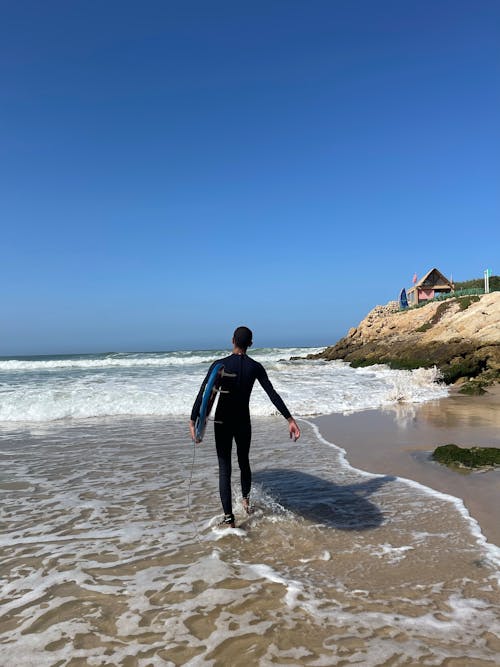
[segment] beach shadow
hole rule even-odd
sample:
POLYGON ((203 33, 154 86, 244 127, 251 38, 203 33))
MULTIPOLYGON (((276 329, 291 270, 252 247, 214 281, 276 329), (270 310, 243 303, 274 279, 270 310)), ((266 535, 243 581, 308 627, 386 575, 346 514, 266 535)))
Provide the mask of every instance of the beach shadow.
POLYGON ((383 512, 367 498, 387 483, 395 480, 395 476, 383 476, 371 478, 358 483, 340 485, 301 471, 284 469, 266 469, 253 473, 253 481, 259 484, 286 509, 315 523, 348 531, 361 531, 375 528, 384 522, 383 512))

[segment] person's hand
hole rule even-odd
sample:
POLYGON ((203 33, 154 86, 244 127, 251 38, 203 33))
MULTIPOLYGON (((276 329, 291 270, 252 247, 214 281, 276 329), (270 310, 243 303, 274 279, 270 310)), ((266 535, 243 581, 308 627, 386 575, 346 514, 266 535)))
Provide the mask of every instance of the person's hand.
POLYGON ((294 440, 296 442, 300 437, 300 429, 296 422, 293 418, 289 418, 288 420, 289 424, 289 432, 290 438, 294 440))
POLYGON ((193 441, 196 441, 195 430, 195 422, 191 420, 190 421, 189 426, 190 430, 191 438, 193 441))
POLYGON ((195 423, 194 421, 190 421, 189 427, 190 427, 191 440, 195 442, 195 444, 200 444, 202 441, 202 439, 196 437, 195 423))

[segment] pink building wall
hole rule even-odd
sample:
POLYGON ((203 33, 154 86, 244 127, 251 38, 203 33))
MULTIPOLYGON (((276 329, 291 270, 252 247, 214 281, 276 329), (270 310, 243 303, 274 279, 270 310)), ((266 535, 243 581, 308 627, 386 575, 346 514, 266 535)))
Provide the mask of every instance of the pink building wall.
POLYGON ((418 299, 421 301, 431 299, 433 299, 435 295, 434 289, 419 289, 418 299))

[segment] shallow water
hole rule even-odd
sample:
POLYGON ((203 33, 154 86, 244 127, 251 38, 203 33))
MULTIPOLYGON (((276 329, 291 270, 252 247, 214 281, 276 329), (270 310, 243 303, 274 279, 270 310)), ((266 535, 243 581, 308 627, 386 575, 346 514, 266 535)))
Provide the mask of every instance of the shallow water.
POLYGON ((288 441, 286 423, 279 417, 261 417, 253 420, 254 514, 246 518, 237 503, 238 529, 225 531, 214 527, 220 514, 212 433, 195 451, 186 436, 185 420, 142 418, 74 422, 3 434, 0 450, 1 548, 0 662, 2 666, 105 665, 141 666, 154 665, 494 665, 500 651, 499 550, 487 544, 459 501, 397 478, 364 474, 350 468, 339 450, 322 440, 314 428, 303 421, 303 435, 298 444, 288 441))
POLYGON ((452 443, 465 447, 481 446, 500 447, 500 391, 489 388, 487 395, 476 397, 453 394, 445 399, 427 402, 419 405, 400 405, 395 409, 358 412, 348 415, 336 414, 317 418, 315 422, 326 439, 331 439, 339 446, 346 449, 348 458, 352 465, 371 472, 397 475, 412 479, 432 488, 461 498, 473 517, 479 522, 482 531, 490 542, 500 547, 500 523, 498 513, 500 502, 500 469, 468 471, 464 469, 450 468, 432 461, 432 452, 437 446, 452 443))

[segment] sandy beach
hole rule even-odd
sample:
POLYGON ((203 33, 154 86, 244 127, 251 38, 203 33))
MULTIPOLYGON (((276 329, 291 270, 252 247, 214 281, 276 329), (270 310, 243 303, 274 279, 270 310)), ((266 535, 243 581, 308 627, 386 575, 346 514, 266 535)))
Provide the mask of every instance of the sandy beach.
POLYGON ((282 361, 294 351, 267 349, 259 353, 281 392, 292 386, 290 408, 301 420, 302 435, 297 444, 289 440, 287 424, 256 389, 252 415, 253 514, 246 516, 240 503, 235 452, 233 475, 237 529, 225 531, 216 526, 221 517, 213 428, 208 428, 203 444, 195 448, 188 437, 186 410, 214 351, 69 356, 4 361, 0 459, 0 539, 2 591, 0 598, 0 663, 2 667, 106 664, 131 667, 147 665, 321 665, 362 664, 368 667, 403 664, 467 667, 495 664, 500 648, 498 528, 494 514, 499 500, 498 471, 462 475, 428 461, 428 452, 440 443, 498 444, 499 392, 476 398, 447 394, 430 371, 404 372, 381 367, 354 369, 342 362, 322 363, 282 361), (308 417, 336 411, 336 416, 308 417))
POLYGON ((339 448, 329 447, 305 421, 300 442, 291 444, 281 418, 257 416, 253 421, 254 513, 248 518, 236 504, 237 528, 228 532, 215 527, 220 518, 213 433, 194 451, 185 441, 186 419, 133 418, 75 422, 5 435, 1 450, 0 496, 2 500, 0 639, 1 667, 105 664, 110 666, 175 665, 335 665, 362 664, 368 667, 402 664, 423 665, 473 667, 496 664, 500 635, 497 552, 487 546, 459 505, 423 486, 411 484, 392 475, 372 476, 348 466, 339 448))
POLYGON ((494 386, 484 396, 467 396, 453 392, 449 397, 414 406, 401 405, 394 409, 386 410, 368 410, 347 415, 336 414, 317 418, 316 423, 325 439, 345 449, 347 458, 351 465, 362 470, 408 478, 442 492, 461 498, 472 517, 476 519, 489 542, 500 545, 500 523, 498 519, 498 508, 500 504, 500 470, 466 472, 451 470, 430 460, 429 454, 436 446, 451 443, 466 447, 475 446, 500 446, 500 387, 494 386))

